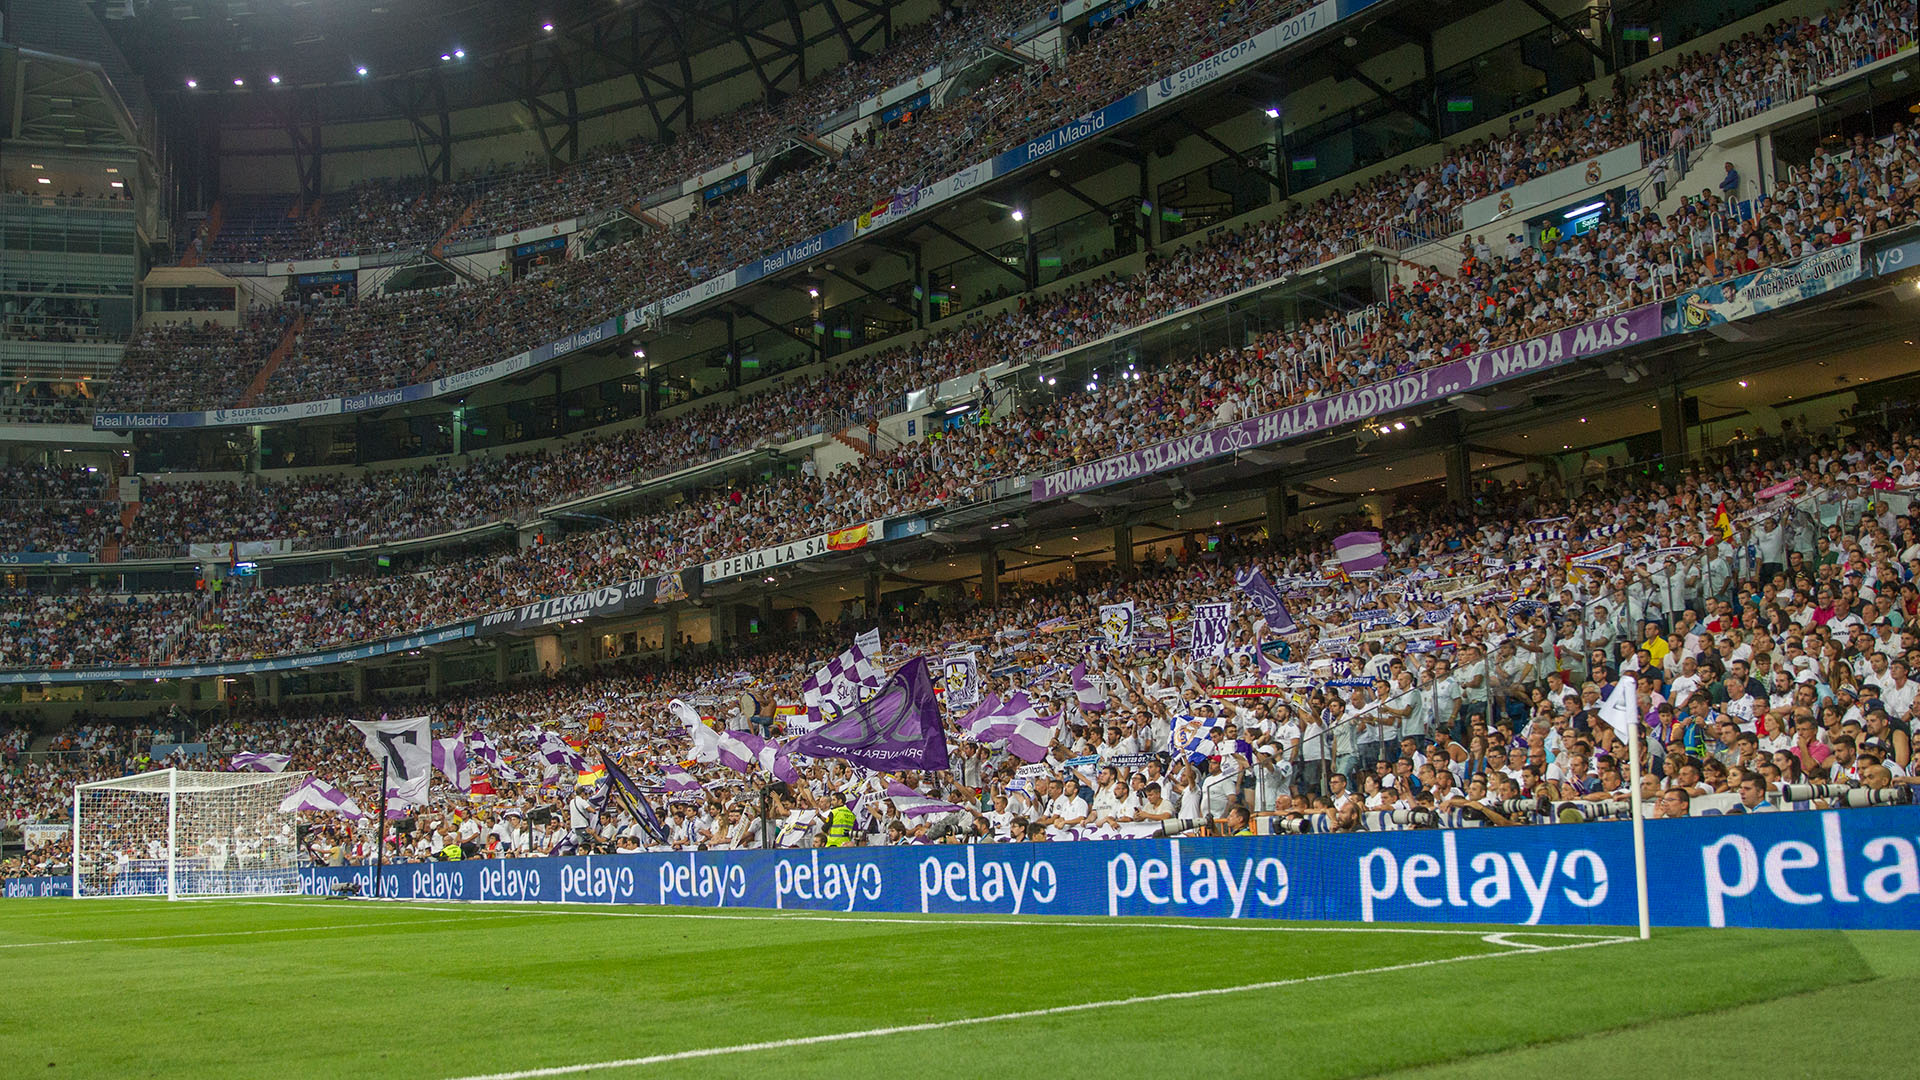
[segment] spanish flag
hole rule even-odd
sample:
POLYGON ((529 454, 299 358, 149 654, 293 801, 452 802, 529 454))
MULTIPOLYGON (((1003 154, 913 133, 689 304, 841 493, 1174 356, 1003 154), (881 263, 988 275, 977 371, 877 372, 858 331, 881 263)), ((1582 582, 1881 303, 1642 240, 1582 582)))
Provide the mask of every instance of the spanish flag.
POLYGON ((1714 526, 1720 531, 1722 540, 1730 539, 1732 531, 1730 517, 1723 501, 1717 505, 1714 526))
POLYGON ((830 549, 842 551, 856 549, 864 546, 869 542, 870 524, 862 524, 857 526, 828 533, 828 545, 830 549))
POLYGON ((576 774, 576 786, 580 788, 588 788, 596 786, 605 779, 606 773, 603 765, 595 765, 576 774))

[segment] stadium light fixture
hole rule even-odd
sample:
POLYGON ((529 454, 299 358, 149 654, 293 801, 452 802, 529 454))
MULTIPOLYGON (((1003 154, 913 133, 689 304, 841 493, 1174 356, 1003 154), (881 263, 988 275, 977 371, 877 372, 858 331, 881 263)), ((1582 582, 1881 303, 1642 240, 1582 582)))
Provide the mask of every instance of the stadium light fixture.
POLYGON ((1606 204, 1604 200, 1594 202, 1563 212, 1563 219, 1570 220, 1592 211, 1604 208, 1606 204))
POLYGON ((550 22, 542 23, 542 30, 547 33, 553 33, 555 28, 554 24, 550 22))
POLYGON ((816 299, 820 297, 820 292, 817 286, 809 286, 807 291, 810 298, 816 299))
POLYGON ((1279 119, 1281 114, 1280 109, 1276 106, 1269 106, 1264 111, 1266 116, 1270 119, 1279 119))
POLYGON ((1749 384, 1748 380, 1738 380, 1738 386, 1743 389, 1747 388, 1749 384))
POLYGON ((457 60, 465 60, 466 55, 463 49, 456 49, 454 52, 454 58, 457 60))
POLYGON ((49 185, 53 182, 49 177, 39 177, 37 179, 38 183, 49 185))
POLYGON ((363 65, 356 67, 356 72, 359 77, 367 77, 369 73, 369 69, 363 65))
POLYGON ((1016 223, 1024 221, 1024 212, 1019 208, 1014 208, 1010 213, 1011 219, 1016 223))
POLYGON ((240 77, 233 78, 233 85, 236 87, 245 87, 244 79, 240 77))
POLYGON ((197 89, 198 85, 197 80, 193 78, 187 78, 184 83, 188 89, 197 89))
POLYGON ((453 56, 449 53, 442 53, 440 59, 444 62, 450 62, 453 56))
POLYGON ((635 347, 633 351, 633 356, 637 359, 644 359, 646 355, 645 351, 643 347, 635 347))
POLYGON ((271 85, 279 85, 281 81, 280 77, 277 75, 269 75, 269 81, 271 85))

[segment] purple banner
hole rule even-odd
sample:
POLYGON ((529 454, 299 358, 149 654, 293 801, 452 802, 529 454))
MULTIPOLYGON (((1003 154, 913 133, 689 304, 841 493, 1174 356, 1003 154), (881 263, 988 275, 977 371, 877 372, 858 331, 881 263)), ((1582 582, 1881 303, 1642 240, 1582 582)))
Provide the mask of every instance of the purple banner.
POLYGON ((1660 337, 1662 332, 1660 305, 1654 304, 1434 367, 1093 462, 1042 476, 1032 482, 1032 500, 1046 501, 1177 468, 1423 404, 1660 337))

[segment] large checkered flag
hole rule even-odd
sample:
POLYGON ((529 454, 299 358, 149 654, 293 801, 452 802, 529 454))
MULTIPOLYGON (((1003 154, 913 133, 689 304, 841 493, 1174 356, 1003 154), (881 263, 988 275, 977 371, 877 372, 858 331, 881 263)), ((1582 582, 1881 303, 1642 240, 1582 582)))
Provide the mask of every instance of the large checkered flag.
POLYGON ((835 717, 878 691, 886 682, 886 672, 866 648, 857 642, 806 679, 802 686, 803 700, 813 721, 820 722, 835 717))

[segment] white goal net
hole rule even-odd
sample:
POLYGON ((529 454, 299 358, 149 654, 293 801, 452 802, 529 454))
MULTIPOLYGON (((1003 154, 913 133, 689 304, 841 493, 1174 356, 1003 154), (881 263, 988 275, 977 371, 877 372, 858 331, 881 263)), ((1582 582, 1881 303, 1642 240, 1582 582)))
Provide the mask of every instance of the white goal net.
POLYGON ((77 786, 74 795, 73 896, 207 896, 297 892, 299 856, 297 814, 280 811, 280 804, 307 773, 229 773, 167 769, 77 786))

